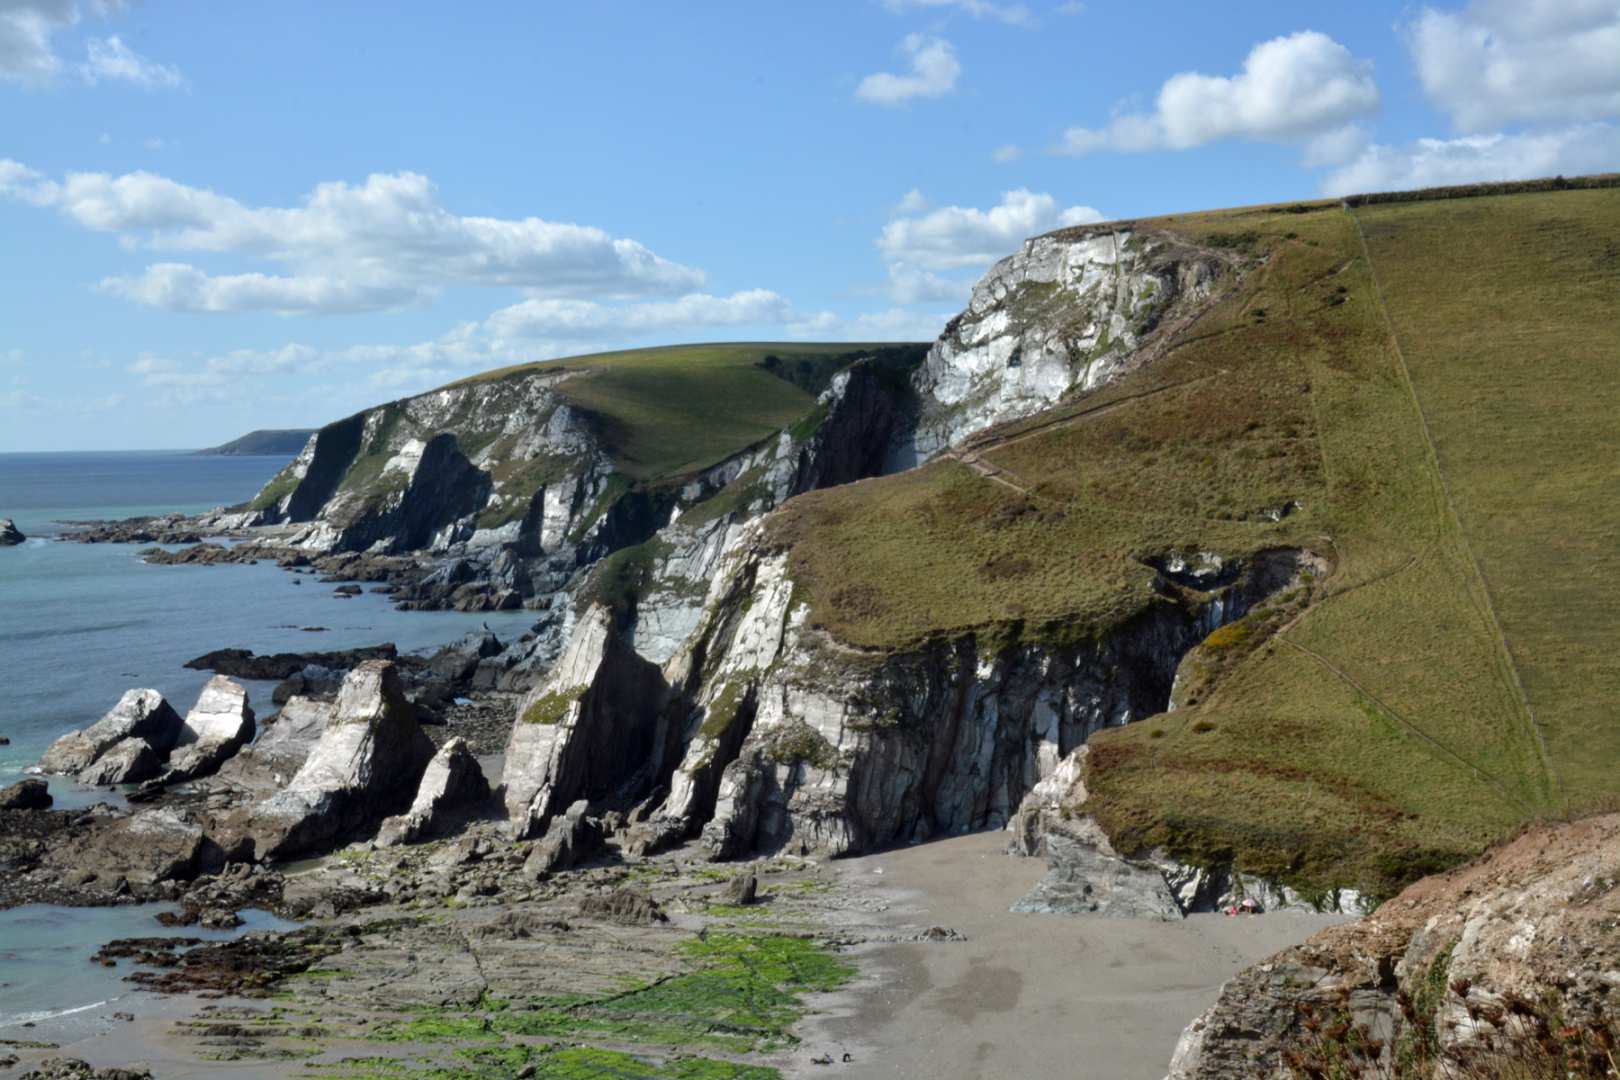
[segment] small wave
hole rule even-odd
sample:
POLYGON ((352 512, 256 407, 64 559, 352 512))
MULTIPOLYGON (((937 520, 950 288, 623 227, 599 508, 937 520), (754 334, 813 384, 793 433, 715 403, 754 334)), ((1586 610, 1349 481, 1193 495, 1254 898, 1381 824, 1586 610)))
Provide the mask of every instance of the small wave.
POLYGON ((0 1028, 47 1021, 103 1007, 111 1003, 112 999, 106 999, 73 1008, 22 1013, 9 1016, 0 1015, 0 1028))

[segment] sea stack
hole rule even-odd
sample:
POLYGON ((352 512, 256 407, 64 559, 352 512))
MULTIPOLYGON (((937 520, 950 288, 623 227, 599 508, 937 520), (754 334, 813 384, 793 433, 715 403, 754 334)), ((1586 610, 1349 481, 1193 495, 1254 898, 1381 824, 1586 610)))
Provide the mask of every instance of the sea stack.
POLYGON ((15 546, 24 543, 27 538, 16 526, 13 520, 9 518, 0 518, 0 546, 15 546))

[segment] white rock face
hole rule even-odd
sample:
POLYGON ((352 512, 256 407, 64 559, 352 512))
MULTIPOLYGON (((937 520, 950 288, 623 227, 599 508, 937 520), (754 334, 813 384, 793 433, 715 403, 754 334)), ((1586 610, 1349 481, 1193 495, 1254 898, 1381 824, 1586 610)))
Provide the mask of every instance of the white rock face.
POLYGON ((227 676, 215 675, 205 686, 196 704, 187 715, 180 730, 177 748, 170 760, 166 779, 175 782, 201 777, 214 771, 227 759, 252 740, 256 730, 254 712, 249 704, 247 692, 240 684, 227 676))
POLYGON ((410 808, 405 814, 385 820, 376 840, 381 845, 408 843, 442 830, 454 810, 486 800, 489 796, 489 788, 479 763, 463 738, 456 737, 447 741, 429 762, 410 808))
POLYGON ((997 263, 976 285, 967 308, 948 328, 912 380, 924 407, 916 431, 894 449, 891 469, 917 465, 989 426, 1038 413, 1072 391, 1094 390, 1140 363, 1137 348, 1173 313, 1193 307, 1208 298, 1224 263, 1213 253, 1186 249, 1161 236, 1122 228, 1043 236, 1026 241, 1021 251, 997 263))
POLYGON ((167 754, 175 745, 181 734, 181 719, 159 692, 152 689, 132 689, 124 693, 117 704, 96 723, 85 729, 61 737, 47 749, 40 762, 41 771, 52 773, 76 773, 87 768, 115 745, 129 738, 143 739, 158 755, 167 754))
POLYGON ((281 858, 316 849, 407 804, 434 750, 415 719, 415 710, 405 698, 394 665, 386 660, 365 661, 349 673, 340 689, 335 711, 304 763, 284 788, 258 804, 237 811, 222 831, 227 849, 248 850, 258 859, 281 858))
POLYGON ((628 777, 650 755, 665 694, 661 673, 618 638, 609 610, 596 605, 582 618, 564 654, 545 681, 524 697, 508 743, 502 781, 514 838, 529 839, 544 835, 551 818, 576 800, 601 796, 628 777))

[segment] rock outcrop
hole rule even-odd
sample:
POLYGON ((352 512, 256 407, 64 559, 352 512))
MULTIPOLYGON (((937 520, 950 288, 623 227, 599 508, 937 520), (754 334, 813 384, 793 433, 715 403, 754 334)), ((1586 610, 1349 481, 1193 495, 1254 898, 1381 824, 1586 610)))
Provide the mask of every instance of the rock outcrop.
POLYGON ((527 876, 538 879, 576 865, 592 854, 601 846, 603 839, 601 830, 597 823, 588 817, 588 803, 583 799, 577 801, 562 814, 553 818, 544 836, 534 844, 525 860, 523 869, 527 876))
POLYGON ((1168 887, 1164 874, 1155 866, 1121 858, 1098 827, 1091 825, 1089 829, 1049 831, 1044 838, 1043 849, 1049 865, 1048 873, 1031 892, 1014 904, 1011 911, 1022 913, 1094 915, 1178 921, 1183 917, 1182 909, 1168 887))
POLYGON ((48 773, 77 774, 88 769, 122 742, 129 741, 143 745, 153 754, 165 757, 179 741, 183 726, 181 719, 158 691, 151 689, 132 689, 124 693, 117 704, 96 723, 87 728, 61 737, 48 748, 40 760, 40 768, 48 773))
POLYGON ((1419 881, 1362 920, 1334 927, 1241 973, 1223 987, 1218 1002, 1188 1027, 1175 1051, 1168 1080, 1287 1080, 1300 1075, 1392 1076, 1396 1057, 1402 1060, 1401 1076, 1552 1076, 1572 1053, 1583 1056, 1615 1044, 1614 1016, 1620 1015, 1620 946, 1613 931, 1620 917, 1620 814, 1557 825, 1539 825, 1466 867, 1419 881), (1322 1066, 1333 1061, 1358 1064, 1333 1071, 1322 1066))
POLYGON ((16 526, 13 520, 9 518, 0 518, 0 547, 20 545, 25 542, 27 538, 16 526))
POLYGON ((404 696, 393 663, 375 660, 362 663, 344 681, 334 711, 307 758, 286 787, 260 802, 234 811, 221 824, 221 843, 234 857, 279 860, 318 849, 408 807, 434 749, 416 721, 414 709, 404 696))
POLYGON ((1150 360, 1150 350, 1142 348, 1158 330, 1173 328, 1194 317, 1226 278, 1234 277, 1233 259, 1219 251, 1194 247, 1167 234, 1126 224, 1065 230, 1028 240, 1019 252, 1000 261, 976 284, 967 309, 951 321, 912 380, 921 406, 917 424, 895 445, 890 468, 914 466, 992 425, 1038 413, 1071 393, 1093 390, 1150 360))
POLYGON ((166 784, 182 782, 211 774, 240 749, 252 740, 256 731, 255 714, 249 703, 247 691, 238 683, 225 675, 215 675, 205 686, 197 702, 186 716, 163 778, 166 784))
POLYGON ((635 653, 616 631, 610 610, 595 606, 583 618, 565 654, 542 684, 528 694, 519 707, 506 754, 503 778, 505 804, 518 840, 543 836, 554 814, 579 799, 595 799, 618 793, 659 756, 660 723, 667 692, 659 669, 635 653))
POLYGON ((409 811, 384 820, 377 838, 378 844, 386 846, 411 842, 436 835, 448 829, 456 811, 480 805, 490 798, 490 789, 481 767, 464 740, 458 737, 448 740, 429 761, 409 811))

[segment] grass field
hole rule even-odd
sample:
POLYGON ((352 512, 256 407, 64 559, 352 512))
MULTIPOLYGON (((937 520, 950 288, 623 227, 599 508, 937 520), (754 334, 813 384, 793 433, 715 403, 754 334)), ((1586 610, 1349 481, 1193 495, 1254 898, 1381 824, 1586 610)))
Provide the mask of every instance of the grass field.
POLYGON ((846 343, 723 343, 628 350, 504 368, 463 381, 470 383, 517 377, 552 368, 576 372, 561 384, 558 392, 592 419, 614 455, 617 470, 639 482, 682 476, 713 465, 787 427, 813 411, 815 399, 834 374, 862 355, 878 352, 892 359, 920 358, 925 346, 846 343))
POLYGON ((1201 651, 1229 650, 1216 685, 1176 712, 1093 737, 1090 809, 1125 849, 1166 845, 1186 856, 1223 858, 1306 885, 1354 885, 1381 891, 1470 854, 1529 819, 1591 806, 1612 795, 1620 748, 1620 675, 1611 646, 1620 627, 1620 476, 1613 389, 1620 376, 1620 192, 1611 188, 1346 207, 1327 202, 1187 215, 1140 223, 1264 257, 1266 261, 1152 365, 1094 395, 979 439, 975 452, 1015 487, 947 459, 907 474, 799 497, 774 519, 813 621, 850 643, 885 650, 956 634, 1048 640, 1097 634, 1153 602, 1145 556, 1194 546, 1236 556, 1279 544, 1306 546, 1333 563, 1302 612, 1265 623, 1275 634, 1233 632, 1201 651), (1292 500, 1300 509, 1273 523, 1259 512, 1292 500))

